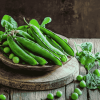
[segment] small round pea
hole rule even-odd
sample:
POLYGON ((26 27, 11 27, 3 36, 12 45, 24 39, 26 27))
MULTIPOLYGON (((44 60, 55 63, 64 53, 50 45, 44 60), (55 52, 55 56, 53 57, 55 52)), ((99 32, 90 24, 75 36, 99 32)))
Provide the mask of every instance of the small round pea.
POLYGON ((6 96, 2 94, 0 96, 0 100, 6 100, 6 96))
POLYGON ((13 59, 14 55, 12 52, 9 56, 9 59, 13 59))
POLYGON ((83 80, 82 80, 79 85, 81 85, 79 86, 83 88, 86 87, 86 82, 83 80))
POLYGON ((61 97, 62 96, 62 92, 61 91, 57 91, 56 94, 57 97, 61 97))
POLYGON ((13 62, 15 63, 19 63, 19 59, 16 55, 14 58, 13 56, 13 62))
POLYGON ((51 100, 55 97, 54 96, 52 93, 49 93, 47 96, 48 99, 51 100))
POLYGON ((78 99, 78 94, 77 93, 73 93, 71 96, 72 99, 74 100, 78 99))
POLYGON ((79 75, 75 78, 79 81, 82 81, 83 80, 83 76, 81 75, 79 75))
POLYGON ((75 88, 74 91, 76 93, 79 95, 83 94, 82 93, 82 92, 79 88, 75 88))
POLYGON ((9 53, 10 52, 10 48, 9 47, 5 47, 4 50, 5 53, 9 53))

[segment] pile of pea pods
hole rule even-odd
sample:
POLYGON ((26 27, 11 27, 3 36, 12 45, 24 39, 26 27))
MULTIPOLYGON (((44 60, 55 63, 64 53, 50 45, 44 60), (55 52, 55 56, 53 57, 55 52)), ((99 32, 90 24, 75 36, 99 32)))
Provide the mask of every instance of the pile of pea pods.
POLYGON ((36 19, 31 19, 29 22, 29 23, 25 20, 25 16, 23 19, 24 20, 26 25, 24 25, 18 26, 18 24, 12 17, 8 15, 4 15, 1 21, 1 26, 5 28, 5 32, 1 31, 0 32, 0 43, 1 41, 0 49, 7 58, 12 60, 15 63, 19 63, 33 65, 39 65, 54 64, 60 66, 62 66, 62 62, 66 62, 68 60, 68 56, 74 56, 74 51, 72 47, 68 44, 68 40, 67 39, 63 39, 55 33, 54 32, 50 30, 45 27, 46 24, 51 22, 51 18, 46 16, 40 26, 38 22, 36 19))

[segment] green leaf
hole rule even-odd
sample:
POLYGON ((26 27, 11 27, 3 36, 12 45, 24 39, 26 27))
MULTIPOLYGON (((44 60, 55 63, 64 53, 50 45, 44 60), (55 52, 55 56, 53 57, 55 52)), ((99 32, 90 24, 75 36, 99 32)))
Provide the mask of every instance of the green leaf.
POLYGON ((18 30, 21 30, 27 32, 28 28, 28 25, 22 25, 24 26, 20 26, 16 29, 18 30))
POLYGON ((92 63, 95 62, 95 57, 92 55, 88 54, 87 57, 86 64, 92 63))
POLYGON ((30 20, 29 24, 34 25, 38 28, 40 29, 40 26, 37 20, 33 19, 31 20, 30 20))
POLYGON ((83 50, 91 52, 93 44, 90 42, 85 42, 81 44, 82 51, 83 50))
POLYGON ((100 60, 100 52, 98 52, 95 54, 95 58, 99 60, 100 60))
POLYGON ((93 66, 94 68, 95 62, 93 62, 91 63, 85 64, 85 68, 89 71, 93 66))
POLYGON ((79 60, 82 65, 85 65, 86 63, 87 57, 85 56, 81 56, 81 58, 79 60))
POLYGON ((1 21, 1 24, 4 28, 6 24, 6 28, 9 30, 16 29, 18 25, 17 24, 17 23, 12 17, 8 15, 4 15, 1 21))
POLYGON ((90 89, 96 89, 97 87, 97 83, 95 77, 95 75, 90 73, 89 72, 86 76, 86 87, 90 89))
POLYGON ((0 31, 0 35, 5 33, 6 32, 0 31))
POLYGON ((100 67, 100 60, 98 60, 98 64, 100 67))
POLYGON ((41 25, 41 27, 45 27, 45 24, 47 24, 51 22, 53 20, 49 17, 45 17, 41 25))

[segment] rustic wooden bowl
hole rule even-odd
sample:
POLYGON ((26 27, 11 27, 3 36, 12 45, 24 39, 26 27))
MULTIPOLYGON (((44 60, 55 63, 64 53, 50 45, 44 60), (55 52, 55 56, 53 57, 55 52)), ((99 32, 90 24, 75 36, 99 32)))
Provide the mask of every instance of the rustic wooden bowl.
MULTIPOLYGON (((23 64, 15 64, 12 62, 13 61, 9 59, 4 56, 2 52, 0 52, 0 59, 3 63, 11 68, 19 70, 23 70, 34 71, 44 71, 42 72, 47 71, 51 71, 56 69, 60 67, 62 66, 54 65, 48 65, 38 66, 34 66, 23 64)), ((72 49, 74 47, 73 42, 69 39, 61 35, 59 35, 60 37, 64 39, 68 39, 69 42, 67 42, 71 45, 72 49)), ((64 62, 63 65, 65 64, 73 58, 70 56, 68 56, 68 58, 67 62, 64 62)), ((58 34, 57 33, 57 35, 58 35, 58 34)))

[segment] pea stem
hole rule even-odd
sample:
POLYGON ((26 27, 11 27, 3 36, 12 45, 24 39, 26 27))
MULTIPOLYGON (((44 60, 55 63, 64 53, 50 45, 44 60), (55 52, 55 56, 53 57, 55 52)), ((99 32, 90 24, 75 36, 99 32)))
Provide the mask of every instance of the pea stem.
POLYGON ((25 19, 25 17, 23 17, 24 20, 27 25, 29 25, 29 24, 25 19))

